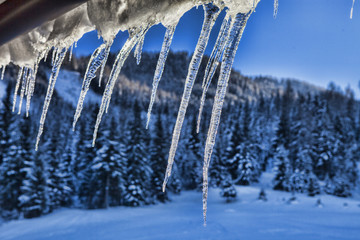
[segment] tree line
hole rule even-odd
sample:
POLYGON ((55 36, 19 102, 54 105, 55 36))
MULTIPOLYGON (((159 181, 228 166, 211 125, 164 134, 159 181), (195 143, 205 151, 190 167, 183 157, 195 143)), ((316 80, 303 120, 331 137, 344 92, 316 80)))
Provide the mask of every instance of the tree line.
MULTIPOLYGON (((102 122, 95 146, 92 148, 92 135, 98 109, 97 104, 88 104, 85 108, 74 133, 72 129, 73 106, 55 96, 48 117, 42 142, 38 152, 34 151, 34 139, 37 129, 38 112, 35 98, 31 117, 16 116, 12 111, 12 92, 14 87, 11 81, 7 86, 0 111, 0 205, 1 217, 5 219, 28 218, 37 217, 50 212, 60 207, 76 207, 89 209, 102 208, 113 206, 139 206, 169 201, 169 192, 178 194, 183 190, 202 190, 202 171, 203 149, 210 113, 207 108, 199 133, 196 132, 196 108, 190 106, 189 114, 183 130, 176 157, 176 163, 166 192, 162 192, 162 184, 166 168, 172 130, 176 117, 176 104, 160 102, 153 115, 150 130, 144 128, 146 103, 137 100, 129 94, 124 93, 114 96, 111 109, 102 122)), ((221 188, 221 194, 228 202, 236 199, 236 189, 233 185, 248 185, 258 182, 263 171, 274 171, 273 188, 277 190, 305 193, 311 196, 321 193, 325 193, 343 197, 351 196, 360 179, 358 174, 360 129, 359 105, 351 92, 342 93, 332 87, 318 95, 299 93, 295 93, 289 81, 286 89, 271 98, 260 97, 257 101, 241 101, 228 103, 225 107, 211 164, 210 173, 210 186, 221 188)))

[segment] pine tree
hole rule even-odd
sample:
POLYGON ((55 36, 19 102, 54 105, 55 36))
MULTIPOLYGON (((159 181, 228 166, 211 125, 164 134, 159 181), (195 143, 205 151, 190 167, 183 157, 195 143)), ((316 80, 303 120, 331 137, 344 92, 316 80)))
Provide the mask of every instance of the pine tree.
POLYGON ((248 102, 246 102, 244 108, 243 108, 241 128, 243 139, 239 144, 236 149, 237 149, 236 159, 238 159, 237 176, 236 180, 236 184, 244 185, 248 185, 253 182, 257 182, 260 174, 259 158, 255 155, 259 152, 259 147, 256 145, 254 140, 256 133, 254 133, 254 129, 252 127, 254 123, 252 120, 253 113, 248 102))
POLYGON ((26 173, 26 175, 23 181, 21 188, 22 194, 19 198, 21 209, 25 218, 31 218, 38 217, 49 212, 50 201, 48 193, 47 178, 44 165, 41 158, 36 154, 34 154, 32 160, 26 163, 23 169, 26 173))
POLYGON ((231 202, 235 200, 237 195, 236 190, 234 186, 232 178, 230 174, 226 172, 221 175, 222 176, 220 188, 221 188, 220 195, 227 200, 225 201, 227 202, 231 202))
POLYGON ((185 146, 185 157, 183 157, 182 164, 181 163, 182 173, 183 185, 186 189, 191 190, 198 189, 196 190, 201 190, 202 184, 202 156, 200 151, 201 147, 199 136, 196 132, 196 117, 193 117, 191 123, 191 130, 185 146))
POLYGON ((17 124, 15 116, 11 109, 11 84, 8 84, 5 96, 2 102, 4 107, 0 111, 0 148, 1 152, 0 165, 0 206, 2 210, 3 219, 13 219, 18 217, 20 209, 18 199, 21 194, 21 185, 25 174, 20 171, 23 167, 23 162, 19 155, 20 151, 17 124))
POLYGON ((92 180, 93 187, 96 187, 96 194, 93 198, 93 205, 97 208, 107 208, 110 206, 115 206, 120 205, 122 197, 124 193, 125 184, 124 179, 126 172, 126 167, 125 149, 123 145, 120 141, 119 134, 115 120, 113 117, 107 129, 103 129, 100 138, 97 142, 101 142, 100 146, 97 151, 97 155, 94 159, 91 167, 93 171, 92 180))
POLYGON ((346 144, 346 133, 345 135, 343 124, 340 117, 336 115, 334 126, 335 133, 337 136, 334 152, 333 165, 334 163, 334 175, 327 179, 325 190, 327 193, 342 197, 346 197, 351 196, 351 185, 352 187, 351 176, 352 176, 351 172, 356 171, 351 163, 351 159, 346 158, 347 153, 346 144))
POLYGON ((98 106, 86 110, 82 119, 80 119, 79 126, 77 146, 77 153, 75 158, 74 169, 75 176, 77 185, 75 185, 77 194, 81 205, 87 208, 94 208, 92 199, 95 194, 96 190, 92 183, 92 178, 93 174, 92 163, 93 159, 96 157, 96 153, 95 148, 92 147, 92 130, 89 126, 96 121, 97 114, 98 110, 98 106))
POLYGON ((125 205, 132 206, 138 206, 150 203, 150 196, 150 182, 152 171, 150 167, 148 157, 148 153, 146 147, 146 141, 143 130, 141 124, 142 121, 141 116, 141 110, 136 100, 133 107, 133 112, 134 116, 132 121, 130 122, 127 146, 126 152, 126 156, 128 160, 127 171, 127 182, 125 192, 125 205))
POLYGON ((224 156, 226 160, 226 164, 233 179, 237 179, 238 177, 238 169, 240 158, 240 144, 241 144, 243 140, 242 135, 242 130, 240 124, 239 118, 237 117, 233 117, 235 118, 233 124, 230 121, 230 130, 228 134, 229 136, 229 140, 225 150, 224 156))
POLYGON ((320 100, 318 96, 316 96, 312 104, 313 104, 312 110, 314 117, 312 124, 313 128, 311 132, 311 145, 310 152, 313 164, 314 172, 320 180, 324 180, 326 177, 333 176, 331 164, 334 155, 333 151, 335 142, 332 126, 329 115, 330 113, 328 107, 327 102, 323 100, 320 100))
POLYGON ((162 189, 163 177, 164 179, 167 163, 167 159, 165 158, 164 137, 162 119, 161 113, 159 110, 157 117, 155 125, 155 131, 154 136, 152 140, 150 152, 151 152, 150 159, 151 167, 153 171, 151 178, 151 184, 152 194, 155 200, 160 202, 164 202, 168 200, 167 191, 163 192, 162 189))
POLYGON ((44 166, 39 155, 34 153, 34 142, 32 136, 34 133, 32 126, 31 116, 25 118, 25 115, 20 124, 20 158, 23 163, 23 166, 20 173, 24 175, 21 187, 21 194, 19 197, 19 205, 23 214, 25 218, 30 218, 37 217, 43 214, 48 212, 49 208, 49 201, 47 189, 47 180, 44 166))
POLYGON ((272 187, 276 190, 283 190, 287 191, 291 190, 290 188, 290 184, 291 166, 288 158, 289 152, 288 154, 288 150, 286 150, 284 146, 281 145, 277 147, 275 154, 275 177, 273 181, 274 187, 272 187))
MULTIPOLYGON (((69 183, 71 180, 69 173, 69 169, 66 163, 62 157, 63 153, 64 145, 64 137, 61 133, 60 128, 51 127, 53 130, 51 134, 43 145, 43 150, 42 159, 46 165, 46 170, 48 173, 48 177, 47 181, 49 192, 50 204, 50 212, 57 208, 61 206, 68 206, 71 202, 72 189, 69 183)), ((54 125, 58 125, 58 122, 53 122, 54 125)))

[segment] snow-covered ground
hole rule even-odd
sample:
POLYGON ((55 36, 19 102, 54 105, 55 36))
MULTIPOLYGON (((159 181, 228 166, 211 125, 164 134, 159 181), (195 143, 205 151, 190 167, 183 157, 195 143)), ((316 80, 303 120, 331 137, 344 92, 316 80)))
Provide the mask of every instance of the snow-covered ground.
POLYGON ((336 239, 343 240, 358 240, 360 235, 360 201, 353 199, 346 199, 329 196, 323 196, 311 198, 304 195, 296 195, 297 200, 291 204, 286 202, 292 195, 288 193, 266 190, 268 202, 258 201, 259 187, 238 187, 238 201, 233 203, 226 203, 219 196, 218 190, 212 189, 209 196, 208 223, 206 228, 202 224, 202 197, 200 192, 184 192, 179 196, 172 196, 172 202, 164 204, 135 208, 123 207, 111 208, 107 210, 69 210, 65 209, 37 219, 15 221, 4 223, 0 226, 0 240, 14 239, 19 240, 51 240, 64 239, 68 240, 95 239, 107 240, 112 239, 152 239, 156 240, 197 239, 235 239, 254 240, 258 239, 265 240, 277 239, 294 240, 332 240, 336 239), (319 197, 323 204, 322 208, 315 205, 319 197))

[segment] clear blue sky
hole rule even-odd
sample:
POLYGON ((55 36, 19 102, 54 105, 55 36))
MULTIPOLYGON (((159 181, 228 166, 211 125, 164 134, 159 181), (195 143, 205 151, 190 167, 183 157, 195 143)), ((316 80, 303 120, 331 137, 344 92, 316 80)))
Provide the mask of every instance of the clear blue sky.
MULTIPOLYGON (((288 77, 306 81, 326 87, 331 80, 343 88, 350 84, 359 99, 360 93, 358 83, 360 79, 360 1, 355 1, 354 15, 352 21, 349 18, 352 0, 279 0, 279 10, 277 18, 273 19, 273 0, 261 0, 255 12, 250 18, 236 56, 234 67, 247 75, 269 75, 281 78, 288 77)), ((182 17, 176 30, 171 48, 174 51, 186 51, 193 52, 202 25, 203 13, 202 8, 194 8, 182 17)), ((160 51, 165 29, 162 25, 151 27, 145 38, 144 47, 145 51, 160 51)), ((75 54, 90 54, 102 41, 97 39, 96 33, 92 32, 84 36, 79 42, 75 54)), ((210 54, 224 14, 222 14, 217 21, 211 36, 206 53, 210 54)), ((126 39, 128 33, 120 33, 111 51, 118 51, 126 39)))

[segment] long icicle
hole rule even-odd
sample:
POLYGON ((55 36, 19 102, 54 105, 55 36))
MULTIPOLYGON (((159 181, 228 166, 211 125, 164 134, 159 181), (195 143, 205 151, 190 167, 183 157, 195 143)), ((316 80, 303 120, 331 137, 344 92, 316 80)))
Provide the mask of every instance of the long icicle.
POLYGON ((28 87, 26 95, 27 99, 26 100, 26 115, 28 118, 30 109, 31 99, 32 97, 34 92, 36 81, 36 77, 38 69, 39 64, 41 60, 42 59, 43 59, 48 52, 48 49, 43 52, 44 53, 39 53, 39 54, 36 61, 34 65, 34 68, 31 77, 28 82, 28 87))
POLYGON ((350 13, 350 19, 354 18, 353 17, 353 12, 354 8, 355 0, 353 0, 353 1, 350 13))
POLYGON ((274 0, 274 10, 273 17, 276 18, 277 16, 279 3, 278 0, 274 0))
POLYGON ((20 86, 21 78, 23 74, 24 67, 21 67, 18 73, 18 75, 15 88, 14 92, 13 101, 13 105, 12 112, 15 112, 17 98, 18 90, 20 86))
POLYGON ((134 57, 136 58, 136 62, 138 66, 139 65, 141 60, 142 51, 144 42, 145 34, 144 34, 142 38, 141 38, 137 44, 134 52, 134 57))
POLYGON ((76 124, 81 114, 83 107, 84 100, 88 91, 90 87, 91 82, 96 76, 96 72, 99 68, 107 59, 107 49, 111 47, 107 43, 103 43, 94 51, 88 63, 88 65, 85 73, 81 91, 78 102, 73 122, 73 131, 75 131, 76 124))
POLYGON ((147 28, 145 29, 140 29, 139 32, 132 34, 130 32, 130 36, 127 40, 122 48, 118 54, 116 58, 110 74, 109 79, 105 87, 101 103, 97 117, 95 126, 93 134, 93 139, 92 146, 95 146, 95 143, 97 135, 98 129, 100 125, 102 117, 105 111, 107 112, 108 107, 111 99, 111 96, 122 67, 125 61, 136 44, 145 32, 146 32, 147 28))
POLYGON ((224 19, 221 27, 215 44, 212 52, 208 61, 205 72, 202 86, 203 90, 201 99, 197 121, 197 128, 196 130, 199 134, 202 113, 205 102, 206 96, 206 94, 210 85, 215 72, 219 63, 221 56, 223 52, 224 46, 227 39, 230 26, 231 22, 231 18, 227 16, 224 19))
POLYGON ((176 24, 175 26, 171 26, 167 27, 165 34, 164 39, 159 57, 154 75, 152 87, 152 90, 150 102, 148 109, 146 127, 147 130, 149 125, 151 114, 154 102, 155 102, 157 89, 162 76, 165 64, 173 37, 176 28, 176 24))
MULTIPOLYGON (((112 82, 113 85, 110 88, 109 96, 108 94, 108 99, 106 104, 105 113, 108 113, 108 109, 109 107, 112 94, 115 84, 116 81, 120 73, 122 67, 124 63, 131 51, 134 47, 141 39, 144 36, 148 30, 150 26, 150 25, 145 26, 147 27, 140 27, 138 31, 137 29, 137 32, 130 34, 132 35, 134 39, 130 41, 134 41, 134 45, 131 46, 131 48, 126 48, 129 49, 125 51, 123 57, 122 56, 120 60, 118 65, 117 63, 117 71, 115 71, 115 75, 113 75, 117 77, 112 82)), ((111 77, 111 72, 110 75, 111 77)))
POLYGON ((205 149, 204 154, 203 177, 203 204, 204 224, 206 225, 207 202, 208 192, 208 170, 216 138, 218 128, 220 120, 222 108, 224 101, 229 78, 237 49, 244 30, 248 19, 252 12, 252 11, 246 14, 240 13, 236 15, 233 25, 231 29, 229 37, 226 44, 225 49, 224 55, 222 61, 220 75, 218 81, 216 93, 214 101, 208 134, 206 141, 205 149))
POLYGON ((74 44, 72 44, 69 51, 69 62, 71 62, 72 58, 73 48, 74 44))
POLYGON ((25 67, 25 71, 24 71, 22 79, 22 83, 20 93, 20 97, 18 111, 19 116, 21 113, 22 104, 25 92, 29 78, 29 74, 30 70, 29 68, 25 67))
POLYGON ((190 98, 192 90, 203 55, 213 26, 219 14, 219 8, 214 5, 210 3, 203 6, 205 13, 204 20, 202 28, 199 39, 189 66, 189 68, 185 83, 184 90, 177 118, 173 132, 172 141, 169 153, 168 162, 164 180, 162 190, 165 191, 166 185, 170 177, 175 156, 177 147, 179 140, 183 123, 190 98))
POLYGON ((103 75, 106 64, 110 51, 110 49, 113 43, 113 38, 112 40, 106 43, 107 44, 105 52, 105 54, 103 62, 101 66, 99 77, 99 87, 101 87, 101 82, 103 75))
POLYGON ((4 76, 6 67, 6 65, 3 65, 2 68, 1 76, 1 80, 4 80, 4 76))
POLYGON ((36 141, 35 149, 37 152, 40 139, 43 132, 44 125, 46 118, 47 113, 52 96, 54 91, 55 85, 59 72, 61 66, 66 54, 67 48, 63 48, 62 50, 55 50, 59 52, 56 54, 56 58, 54 60, 51 74, 49 80, 47 91, 45 98, 42 112, 40 122, 38 133, 36 141))
POLYGON ((55 48, 53 48, 52 57, 52 62, 51 60, 52 67, 54 64, 54 62, 57 57, 58 52, 58 48, 53 47, 55 48))

